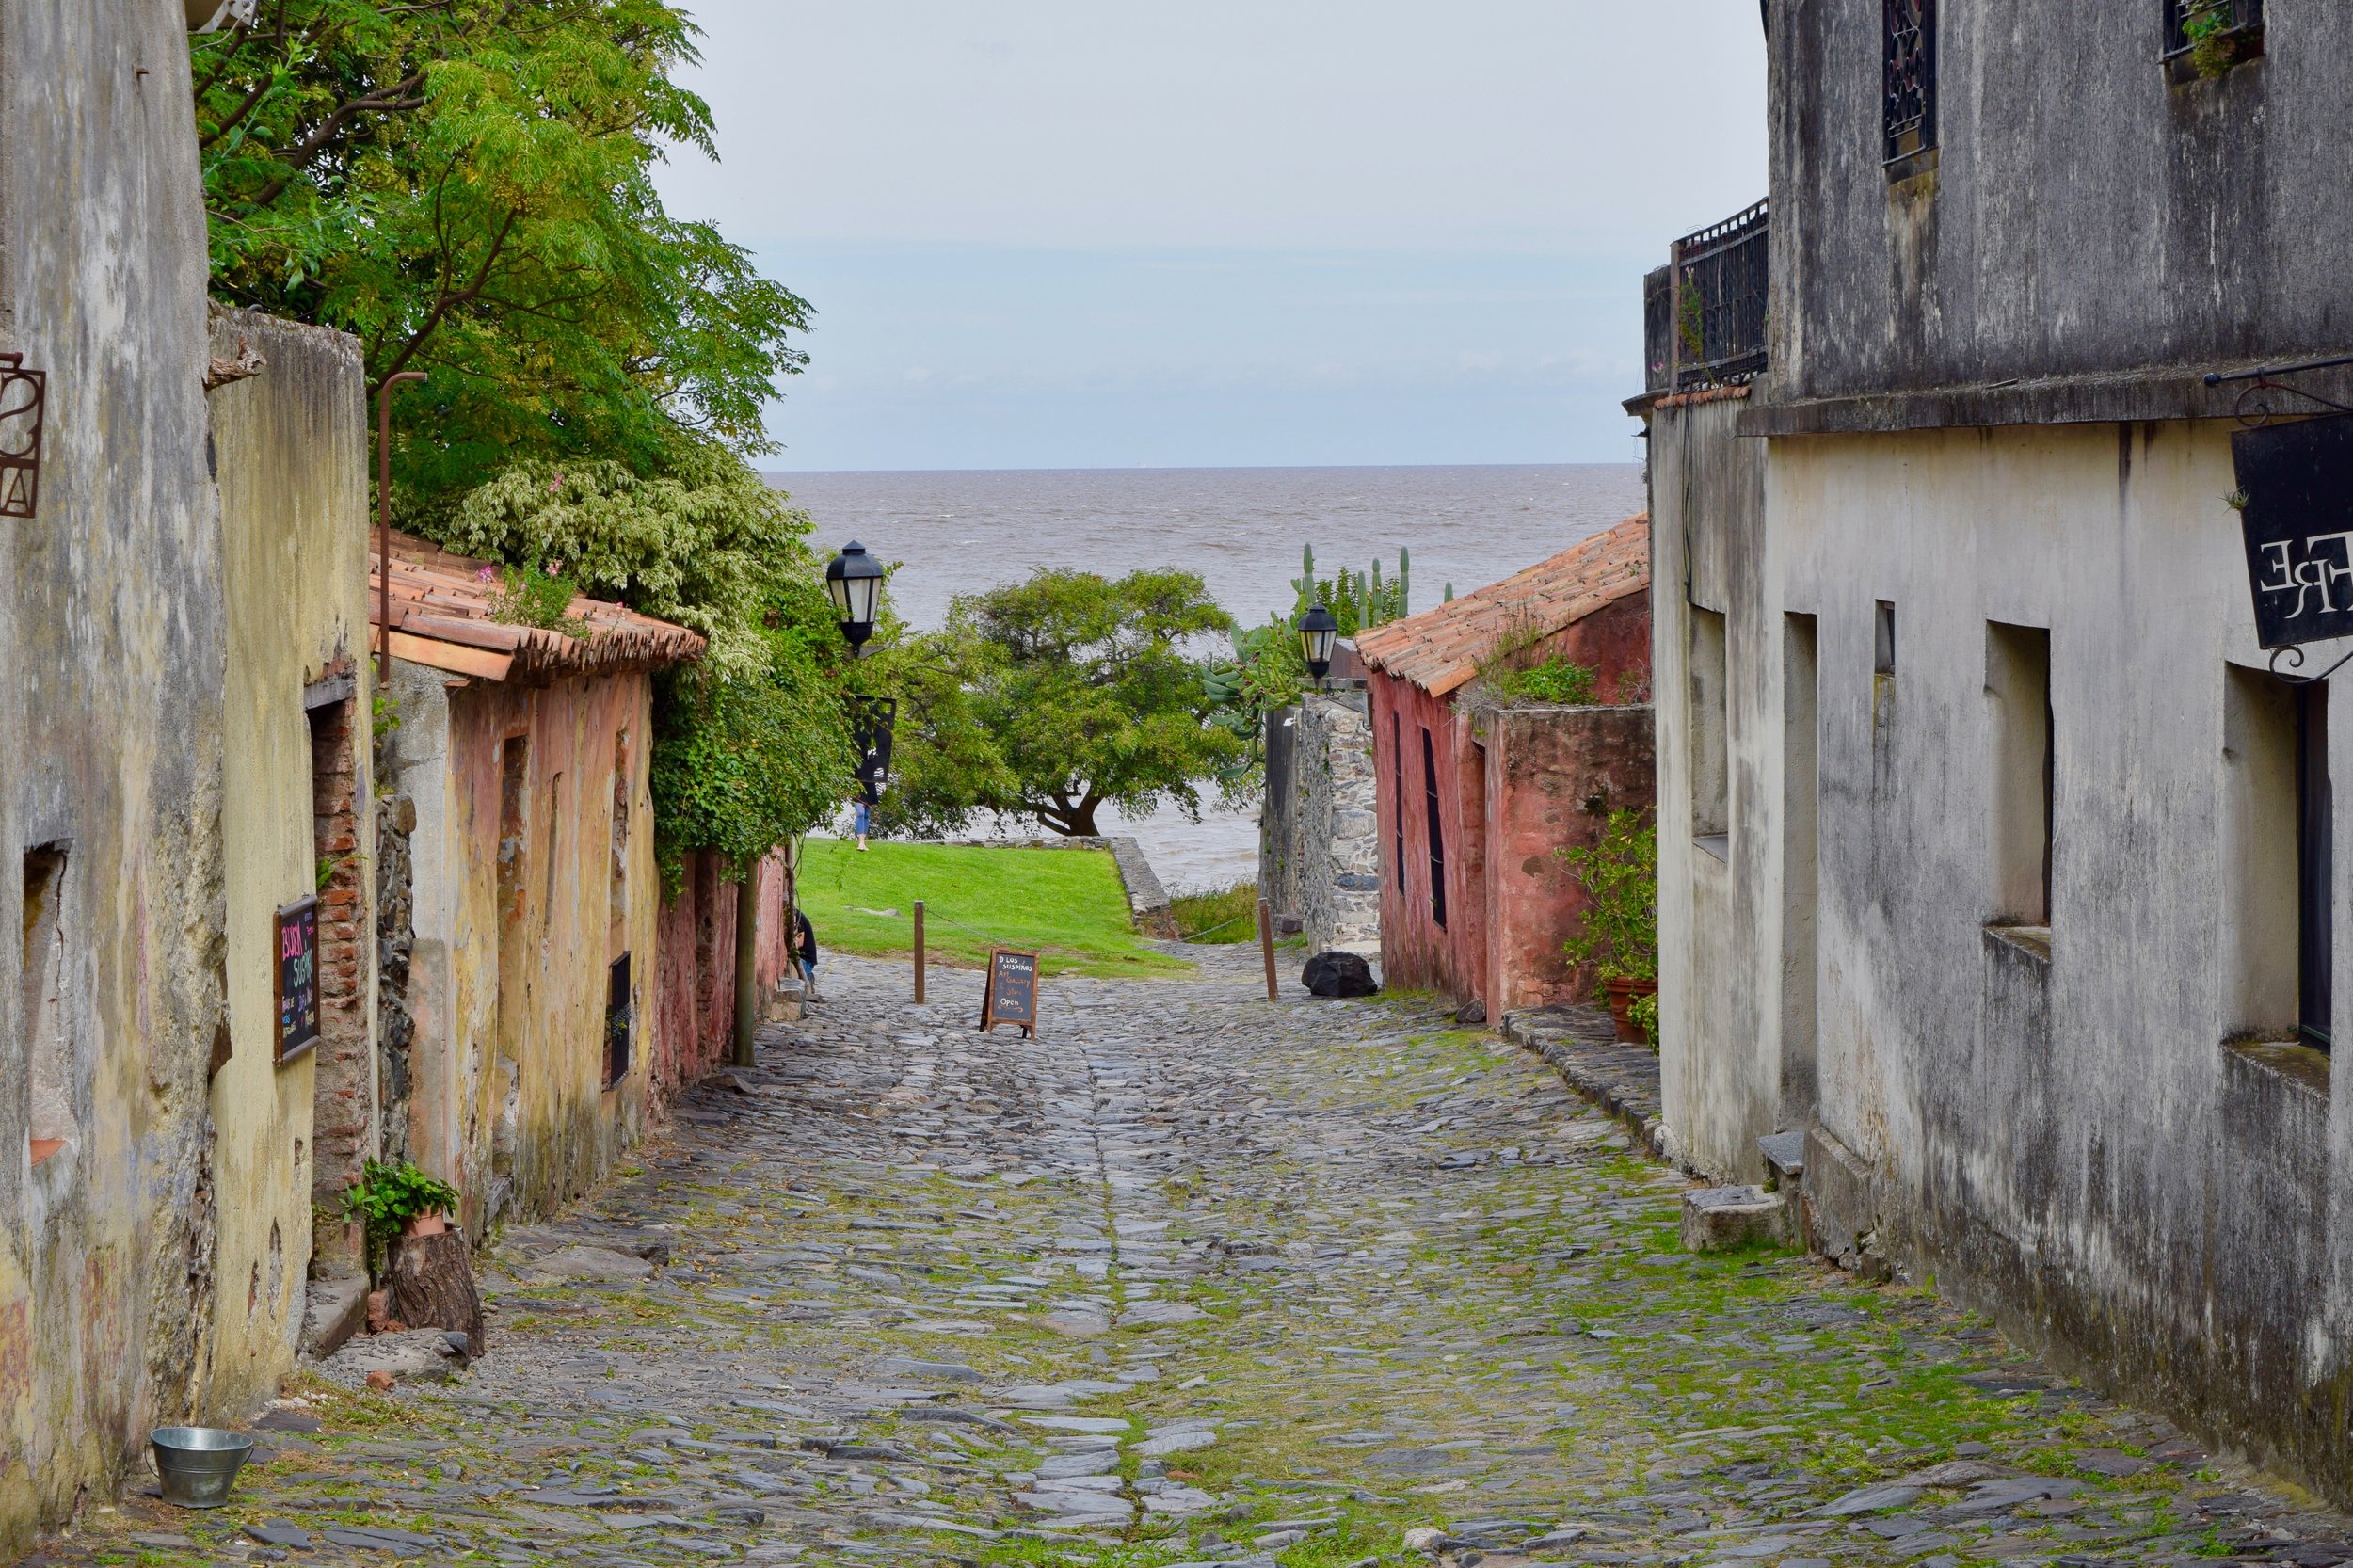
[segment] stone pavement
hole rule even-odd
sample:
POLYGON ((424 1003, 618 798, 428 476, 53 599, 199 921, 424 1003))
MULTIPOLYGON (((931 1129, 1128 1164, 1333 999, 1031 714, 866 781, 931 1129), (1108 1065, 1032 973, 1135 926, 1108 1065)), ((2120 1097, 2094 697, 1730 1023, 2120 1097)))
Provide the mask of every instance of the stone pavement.
POLYGON ((759 1066, 698 1091, 637 1167, 561 1223, 508 1234, 490 1257, 491 1354, 451 1380, 373 1396, 311 1378, 268 1416, 273 1447, 220 1513, 184 1513, 135 1496, 43 1547, 45 1562, 654 1564, 1927 1564, 2340 1560, 2345 1525, 2201 1452, 2166 1423, 2051 1377, 1927 1295, 1858 1282, 1782 1252, 1693 1257, 1675 1250, 1678 1178, 1630 1153, 1625 1129, 1575 1096, 1537 1055, 1453 1024, 1425 998, 1266 1004, 1247 952, 1211 955, 1200 981, 1045 983, 1041 1038, 974 1035, 977 976, 938 974, 930 1008, 907 1005, 904 967, 840 959, 813 1018, 765 1038, 759 1066))

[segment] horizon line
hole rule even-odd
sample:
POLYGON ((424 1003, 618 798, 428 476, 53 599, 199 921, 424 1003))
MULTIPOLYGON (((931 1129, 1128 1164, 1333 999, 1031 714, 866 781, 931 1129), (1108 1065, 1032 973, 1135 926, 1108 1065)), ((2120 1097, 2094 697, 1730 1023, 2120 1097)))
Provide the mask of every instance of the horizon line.
POLYGON ((1641 460, 1587 460, 1579 461, 1372 463, 1058 465, 1011 465, 1000 467, 950 467, 796 469, 755 468, 763 478, 843 474, 1101 473, 1293 472, 1371 472, 1407 470, 1556 468, 1642 468, 1641 460))

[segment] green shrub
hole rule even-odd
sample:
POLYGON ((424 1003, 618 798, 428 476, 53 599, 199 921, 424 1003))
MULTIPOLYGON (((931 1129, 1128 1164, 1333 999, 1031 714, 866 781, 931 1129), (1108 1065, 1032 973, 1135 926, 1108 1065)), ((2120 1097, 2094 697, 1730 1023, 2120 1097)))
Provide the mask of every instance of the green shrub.
POLYGON ((1659 1046, 1659 998, 1656 992, 1632 998, 1629 1004, 1629 1015, 1632 1020, 1642 1032, 1645 1041, 1656 1050, 1659 1046))
POLYGON ((392 1163, 371 1159, 364 1162, 361 1177, 345 1192, 343 1202, 345 1218, 363 1222, 372 1251, 396 1236, 407 1220, 431 1212, 455 1214, 460 1200, 456 1188, 430 1176, 408 1160, 392 1163))
POLYGON ((1594 669, 1573 663, 1557 653, 1543 664, 1509 674, 1501 683, 1507 696, 1534 703, 1562 706, 1591 706, 1598 700, 1598 675, 1594 669))
POLYGON ((1564 847, 1557 853, 1571 866, 1591 902, 1580 931, 1562 945, 1571 966, 1594 963, 1599 980, 1657 978, 1657 831, 1644 809, 1621 808, 1610 812, 1599 841, 1591 847, 1564 847))

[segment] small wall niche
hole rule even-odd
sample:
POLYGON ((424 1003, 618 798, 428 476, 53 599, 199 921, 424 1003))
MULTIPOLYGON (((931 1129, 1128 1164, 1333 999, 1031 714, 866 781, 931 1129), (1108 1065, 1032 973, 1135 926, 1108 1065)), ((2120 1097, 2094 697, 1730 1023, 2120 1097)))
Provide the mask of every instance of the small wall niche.
POLYGON ((64 844, 52 844, 25 852, 23 863, 23 951, 21 982, 30 1095, 29 1141, 30 1163, 37 1167, 70 1148, 80 1133, 74 1109, 73 1048, 68 977, 73 933, 67 897, 68 849, 64 844))
POLYGON ((1692 837, 1703 840, 1726 836, 1729 830, 1729 790, 1727 630, 1724 615, 1693 605, 1687 608, 1689 629, 1689 754, 1692 837))

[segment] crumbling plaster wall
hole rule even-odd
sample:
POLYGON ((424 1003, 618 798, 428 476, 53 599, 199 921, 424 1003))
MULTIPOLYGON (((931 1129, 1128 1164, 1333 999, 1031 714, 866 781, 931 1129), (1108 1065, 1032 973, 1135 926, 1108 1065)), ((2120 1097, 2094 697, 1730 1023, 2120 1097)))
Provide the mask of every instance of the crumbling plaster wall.
MULTIPOLYGON (((312 1246, 315 1049, 281 1065, 275 1062, 275 910, 318 888, 320 848, 314 837, 312 756, 305 687, 325 681, 320 696, 352 686, 343 702, 356 730, 350 788, 361 801, 369 794, 366 411, 359 343, 343 334, 225 310, 213 317, 210 353, 231 361, 248 349, 263 361, 260 374, 217 388, 209 397, 222 504, 223 582, 229 608, 222 834, 227 860, 229 1017, 233 1054, 211 1081, 211 1110, 218 1136, 213 1166, 218 1209, 212 1407, 233 1418, 273 1393, 292 1365, 312 1246)), ((364 834, 334 869, 337 887, 371 888, 372 842, 364 834)), ((375 1013, 372 974, 355 976, 361 1065, 375 1013)), ((358 1108, 372 1125, 373 1099, 358 1108)))
MULTIPOLYGON (((1763 536, 1746 544, 1728 605, 1734 793, 1729 862, 1662 858, 1662 911, 1685 999, 1664 1010, 1669 1119, 1688 1148, 1709 1155, 1694 1108, 1746 1069, 1731 1025, 1693 1031, 1720 960, 1733 970, 1747 1026, 1769 1037, 1782 1012, 1775 881, 1703 903, 1706 877, 1748 879, 1784 833, 1781 633, 1790 612, 1817 616, 1820 765, 1817 991, 1818 1099, 1803 1190, 1815 1237, 1828 1251, 1886 1259, 2108 1386, 2168 1405, 2210 1437, 2302 1476, 2339 1499, 2353 1495, 2353 1453, 2341 1418, 2353 1381, 2345 1303, 2353 1262, 2353 1094, 2314 1053, 2228 1047, 2224 697, 2228 666, 2260 667, 2233 517, 2228 422, 1942 431, 1775 440, 1766 461, 1763 536), (1986 694, 1988 621, 2049 629, 2056 761, 2050 955, 1994 934, 1993 712, 1986 694), (1874 677, 1874 600, 1896 606, 1895 672, 1874 677)), ((1683 791, 1673 751, 1688 684, 1672 677, 1662 615, 1660 676, 1663 800, 1683 791)), ((1765 1130, 1767 1096, 1753 1077, 1746 1136, 1765 1130)), ((2336 726, 2331 769, 2353 770, 2353 737, 2336 726)), ((2347 996, 2347 944, 2338 943, 2336 994, 2347 996)), ((1717 594, 1695 550, 1694 597, 1717 594)), ((2337 928, 2353 917, 2338 876, 2337 928)))
POLYGON ((23 1546, 38 1525, 63 1520, 86 1490, 103 1495, 137 1463, 151 1425, 196 1413, 216 1282, 206 1073, 224 1017, 220 760, 224 652, 217 499, 205 464, 205 244, 182 13, 165 0, 61 0, 8 9, 0 38, 0 344, 49 375, 40 515, 0 528, 0 1552, 23 1546), (73 1135, 64 1149, 31 1166, 21 863, 27 849, 63 848, 59 908, 68 939, 54 968, 73 1135))
POLYGON ((394 792, 414 802, 418 825, 410 837, 414 943, 410 960, 408 1143, 418 1164, 460 1188, 463 1220, 479 1236, 504 1219, 536 1217, 592 1186, 642 1130, 648 1074, 648 1024, 654 994, 660 906, 649 792, 650 680, 643 674, 569 679, 538 688, 470 681, 396 661, 395 700, 401 723, 389 746, 394 792), (629 1073, 612 1089, 603 1085, 608 964, 630 952, 637 1043, 629 1073), (620 919, 614 919, 615 766, 625 750, 629 807, 620 919), (512 738, 525 743, 514 839, 503 846, 504 746, 512 738))

